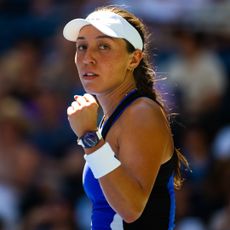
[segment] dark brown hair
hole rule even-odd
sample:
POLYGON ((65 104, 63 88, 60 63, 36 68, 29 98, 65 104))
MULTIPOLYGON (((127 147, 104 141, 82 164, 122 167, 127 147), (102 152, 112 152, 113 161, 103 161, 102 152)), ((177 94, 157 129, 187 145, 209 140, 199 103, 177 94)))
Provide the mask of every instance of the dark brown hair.
MULTIPOLYGON (((160 95, 156 90, 154 86, 156 75, 152 65, 150 61, 149 48, 150 43, 149 40, 150 34, 147 30, 146 26, 144 24, 140 19, 130 12, 122 8, 112 5, 108 5, 110 6, 105 6, 97 8, 96 11, 108 11, 113 12, 121 16, 129 22, 139 33, 142 39, 144 45, 143 52, 143 57, 139 65, 135 68, 133 73, 137 89, 141 94, 146 95, 152 99, 158 104, 162 107, 167 116, 167 113, 165 107, 160 95)), ((188 169, 188 163, 186 159, 178 149, 175 150, 177 157, 177 166, 175 170, 175 174, 174 181, 175 188, 180 188, 182 184, 183 180, 181 173, 181 168, 183 164, 188 169)), ((135 49, 127 40, 127 51, 131 53, 135 51, 135 49)))

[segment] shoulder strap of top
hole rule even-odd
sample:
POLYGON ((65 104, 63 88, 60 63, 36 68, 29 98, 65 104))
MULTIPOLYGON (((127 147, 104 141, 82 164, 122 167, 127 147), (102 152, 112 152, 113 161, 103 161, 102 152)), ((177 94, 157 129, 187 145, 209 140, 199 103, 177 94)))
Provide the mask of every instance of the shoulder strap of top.
MULTIPOLYGON (((104 139, 105 139, 108 132, 112 126, 120 116, 127 106, 128 106, 136 99, 143 96, 135 89, 136 90, 132 90, 129 94, 128 93, 118 105, 112 114, 104 124, 102 128, 102 135, 104 139)), ((101 124, 100 125, 101 127, 101 124)))

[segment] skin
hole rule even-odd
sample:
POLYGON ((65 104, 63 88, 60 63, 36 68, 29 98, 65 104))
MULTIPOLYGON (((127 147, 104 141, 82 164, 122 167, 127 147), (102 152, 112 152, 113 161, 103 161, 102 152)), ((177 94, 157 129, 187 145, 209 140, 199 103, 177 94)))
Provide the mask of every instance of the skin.
MULTIPOLYGON (((90 154, 101 147, 106 142, 108 142, 116 155, 121 162, 121 166, 99 179, 99 182, 107 200, 113 209, 128 223, 136 220, 142 214, 150 194, 159 170, 161 164, 169 160, 173 152, 173 143, 169 126, 166 118, 160 106, 150 99, 146 98, 138 98, 126 109, 110 130, 105 141, 102 139, 98 145, 89 149, 84 149, 86 154, 90 154)), ((72 104, 68 107, 67 112, 70 125, 77 136, 82 136, 85 132, 97 129, 98 106, 97 102, 99 102, 105 115, 105 119, 109 117, 118 104, 129 91, 135 88, 135 82, 133 76, 133 70, 139 63, 143 56, 142 51, 138 50, 131 54, 127 52, 125 41, 123 39, 111 38, 103 34, 92 26, 86 26, 81 29, 76 43, 77 49, 75 59, 76 64, 82 84, 87 93, 82 96, 76 95, 72 104), (86 76, 85 73, 92 73, 91 76, 86 76), (92 94, 97 97, 97 101, 95 98, 92 94)))

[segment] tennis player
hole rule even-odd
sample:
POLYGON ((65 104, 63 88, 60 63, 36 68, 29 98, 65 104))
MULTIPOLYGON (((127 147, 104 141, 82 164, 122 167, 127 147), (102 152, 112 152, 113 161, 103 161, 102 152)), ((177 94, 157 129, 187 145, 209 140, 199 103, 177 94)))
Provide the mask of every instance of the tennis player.
POLYGON ((99 7, 84 19, 76 18, 66 24, 63 31, 64 37, 68 40, 76 43, 76 50, 75 61, 81 82, 86 92, 84 95, 76 95, 67 110, 68 118, 72 129, 78 138, 78 144, 83 146, 85 153, 84 157, 86 161, 83 174, 83 184, 86 194, 92 202, 91 230, 149 229, 162 230, 174 230, 175 214, 175 189, 181 185, 182 179, 180 173, 180 163, 186 163, 185 158, 175 149, 167 113, 154 88, 154 80, 155 74, 149 61, 148 52, 148 44, 146 28, 138 18, 124 9, 113 6, 99 7), (101 124, 97 124, 99 104, 104 114, 101 124))

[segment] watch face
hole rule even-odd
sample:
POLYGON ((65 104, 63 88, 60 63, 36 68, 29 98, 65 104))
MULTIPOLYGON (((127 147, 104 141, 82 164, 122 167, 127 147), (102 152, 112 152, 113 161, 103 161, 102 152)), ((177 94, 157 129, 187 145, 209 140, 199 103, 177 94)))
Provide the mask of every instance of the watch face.
POLYGON ((89 132, 87 133, 83 136, 82 141, 86 148, 89 148, 94 146, 97 145, 98 141, 99 143, 99 139, 96 133, 97 132, 89 132))

